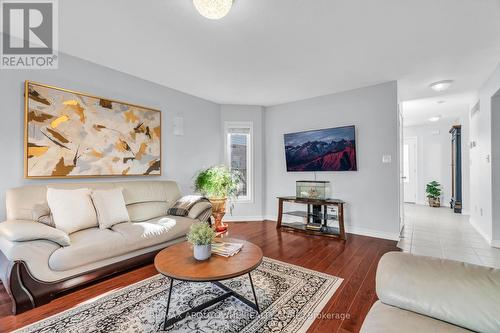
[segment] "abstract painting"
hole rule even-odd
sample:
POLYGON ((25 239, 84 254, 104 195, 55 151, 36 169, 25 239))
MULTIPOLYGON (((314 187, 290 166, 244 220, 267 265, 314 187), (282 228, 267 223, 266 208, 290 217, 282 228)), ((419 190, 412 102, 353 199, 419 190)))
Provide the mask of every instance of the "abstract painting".
POLYGON ((284 134, 287 171, 357 171, 356 153, 355 126, 341 127, 284 134))
POLYGON ((26 81, 25 86, 25 178, 72 178, 149 175, 161 175, 161 112, 157 110, 37 83, 26 81))

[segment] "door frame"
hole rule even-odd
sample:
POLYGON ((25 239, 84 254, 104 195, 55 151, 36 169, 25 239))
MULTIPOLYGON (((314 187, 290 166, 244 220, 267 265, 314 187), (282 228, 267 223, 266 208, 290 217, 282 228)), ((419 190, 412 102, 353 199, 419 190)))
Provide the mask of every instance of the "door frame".
MULTIPOLYGON (((415 148, 413 153, 414 155, 414 159, 415 163, 414 167, 415 191, 415 200, 414 204, 419 204, 419 196, 418 175, 418 137, 416 136, 408 136, 403 138, 403 148, 407 140, 413 140, 415 145, 414 146, 415 148)), ((403 195, 403 200, 405 203, 409 203, 411 204, 413 202, 408 202, 404 200, 404 192, 403 195)), ((404 158, 403 159, 403 163, 405 163, 404 158)))

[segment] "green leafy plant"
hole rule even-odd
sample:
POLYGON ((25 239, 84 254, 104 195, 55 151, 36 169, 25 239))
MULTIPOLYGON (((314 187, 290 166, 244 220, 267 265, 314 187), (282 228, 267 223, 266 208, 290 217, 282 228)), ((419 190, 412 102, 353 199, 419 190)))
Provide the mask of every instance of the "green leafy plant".
POLYGON ((436 181, 431 181, 433 182, 428 183, 426 187, 426 193, 428 198, 434 199, 438 199, 441 197, 442 191, 441 184, 436 181))
POLYGON ((210 227, 208 223, 204 222, 200 222, 198 223, 194 223, 190 228, 190 230, 187 235, 187 239, 191 244, 196 245, 207 245, 211 244, 216 235, 215 231, 210 227))
POLYGON ((229 198, 237 196, 238 185, 241 183, 241 175, 237 172, 231 170, 227 167, 223 165, 214 166, 199 172, 195 178, 194 186, 196 191, 201 193, 208 198, 229 198))

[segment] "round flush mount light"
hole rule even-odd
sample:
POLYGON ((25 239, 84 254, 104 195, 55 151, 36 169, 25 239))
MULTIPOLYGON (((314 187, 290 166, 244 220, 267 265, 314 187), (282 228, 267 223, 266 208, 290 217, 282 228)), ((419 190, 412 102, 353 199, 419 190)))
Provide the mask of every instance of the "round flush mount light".
POLYGON ((436 122, 440 120, 441 118, 441 116, 436 116, 429 118, 429 121, 432 122, 436 122))
POLYGON ((193 3, 198 12, 203 16, 209 19, 217 20, 222 18, 228 14, 232 6, 234 0, 193 0, 193 3))
POLYGON ((448 89, 451 85, 453 82, 453 80, 443 80, 441 81, 435 82, 429 85, 430 88, 438 92, 444 91, 448 89))

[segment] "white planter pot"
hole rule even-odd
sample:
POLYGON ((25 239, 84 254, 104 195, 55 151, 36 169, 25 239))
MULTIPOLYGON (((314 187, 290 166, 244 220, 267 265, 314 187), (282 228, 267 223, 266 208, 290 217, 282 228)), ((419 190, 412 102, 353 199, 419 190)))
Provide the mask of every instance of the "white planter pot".
POLYGON ((207 260, 211 255, 211 246, 210 244, 208 245, 194 245, 194 258, 200 261, 207 260))

